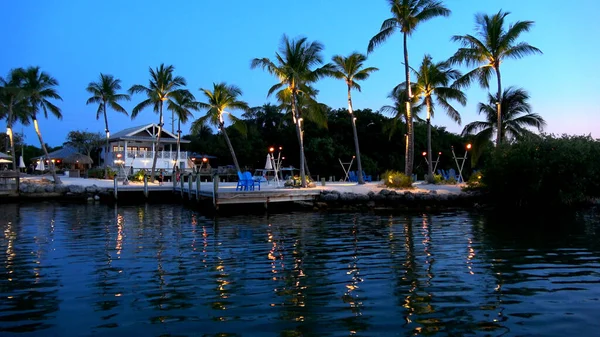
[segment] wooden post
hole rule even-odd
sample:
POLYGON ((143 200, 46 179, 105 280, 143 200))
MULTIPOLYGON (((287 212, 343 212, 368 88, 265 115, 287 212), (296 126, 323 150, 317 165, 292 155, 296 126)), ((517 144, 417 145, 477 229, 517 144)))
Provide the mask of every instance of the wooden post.
POLYGON ((172 182, 173 186, 173 192, 177 191, 176 190, 176 175, 175 177, 176 172, 174 170, 171 175, 172 182))
POLYGON ((115 200, 118 200, 118 184, 117 175, 115 175, 114 178, 114 196, 115 200))
POLYGON ((192 200, 192 188, 193 178, 192 180, 193 174, 191 173, 189 173, 188 178, 188 194, 189 200, 192 200))
POLYGON ((148 176, 146 175, 145 174, 143 178, 144 188, 144 195, 147 199, 149 194, 148 189, 148 176))
POLYGON ((200 194, 201 180, 200 173, 196 173, 196 189, 195 194, 197 202, 198 201, 200 200, 200 194))
POLYGON ((217 209, 218 211, 218 193, 219 177, 216 173, 213 177, 213 205, 216 211, 217 209))
POLYGON ((179 174, 180 184, 180 190, 181 188, 180 192, 182 199, 184 195, 184 176, 183 174, 179 174))

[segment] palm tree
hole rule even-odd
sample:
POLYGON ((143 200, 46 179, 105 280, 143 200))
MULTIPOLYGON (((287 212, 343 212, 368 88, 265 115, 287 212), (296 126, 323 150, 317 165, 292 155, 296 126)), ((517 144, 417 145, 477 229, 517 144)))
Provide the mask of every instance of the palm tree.
POLYGON ((371 53, 375 47, 381 44, 398 29, 403 35, 405 77, 406 91, 408 92, 407 99, 405 103, 407 114, 407 127, 408 141, 405 165, 405 175, 412 175, 414 159, 414 138, 413 121, 411 107, 411 100, 413 96, 411 89, 407 42, 407 38, 414 32, 419 24, 432 18, 439 16, 449 16, 451 11, 445 7, 441 1, 429 0, 388 0, 391 8, 392 17, 385 20, 382 24, 380 30, 370 41, 368 47, 368 52, 371 53))
POLYGON ((0 77, 0 119, 6 120, 7 130, 7 135, 9 139, 12 158, 13 168, 16 172, 17 168, 15 146, 14 142, 13 126, 17 121, 24 125, 28 125, 29 123, 27 108, 27 103, 24 99, 24 91, 22 90, 23 74, 24 71, 21 67, 10 71, 6 79, 0 77))
POLYGON ((225 123, 223 115, 227 114, 234 127, 238 128, 243 133, 245 133, 245 125, 229 111, 229 109, 246 111, 250 108, 247 103, 238 99, 242 94, 241 89, 234 85, 229 85, 223 83, 213 83, 213 90, 200 88, 208 100, 207 104, 203 102, 198 103, 199 107, 208 110, 204 116, 196 120, 192 125, 192 133, 197 134, 202 126, 208 124, 217 126, 224 136, 227 144, 230 151, 237 171, 241 172, 234 150, 229 138, 225 127, 225 123))
POLYGON ((302 124, 303 118, 301 111, 297 107, 299 94, 308 91, 308 85, 316 81, 332 70, 332 66, 328 64, 315 69, 311 69, 323 63, 323 58, 321 54, 323 47, 321 43, 314 41, 309 43, 305 37, 290 40, 286 35, 283 35, 278 53, 276 53, 274 62, 267 58, 254 58, 251 63, 251 68, 255 68, 259 67, 278 77, 280 82, 271 87, 268 92, 268 96, 281 89, 288 91, 291 96, 291 109, 300 147, 300 169, 301 183, 302 187, 306 187, 307 183, 305 171, 305 158, 304 149, 303 128, 302 124))
MULTIPOLYGON (((381 113, 392 116, 392 119, 389 124, 383 124, 383 131, 388 134, 390 140, 397 131, 404 131, 406 140, 405 143, 407 153, 409 144, 407 130, 408 120, 407 110, 405 108, 405 104, 408 99, 407 93, 403 84, 398 84, 387 97, 393 100, 393 104, 383 106, 379 109, 381 113)), ((414 94, 410 100, 411 105, 415 105, 411 110, 413 120, 422 121, 422 119, 418 116, 422 109, 423 105, 416 105, 420 99, 414 94)), ((413 82, 411 85, 411 92, 416 90, 416 86, 413 82)))
POLYGON ((179 161, 180 153, 181 129, 181 122, 186 123, 189 119, 193 117, 192 110, 198 110, 200 105, 196 101, 194 95, 189 92, 190 91, 186 91, 181 94, 173 95, 173 99, 168 101, 167 108, 168 110, 172 111, 173 115, 177 117, 178 122, 177 137, 177 154, 176 163, 180 162, 179 161))
MULTIPOLYGON (((463 76, 456 85, 464 86, 469 85, 473 80, 477 79, 483 88, 489 88, 489 80, 495 70, 497 81, 497 97, 501 97, 502 91, 500 64, 506 59, 518 59, 530 54, 542 53, 539 49, 524 42, 515 42, 521 34, 530 30, 534 21, 518 21, 505 29, 505 17, 511 13, 499 11, 496 15, 490 16, 481 13, 476 15, 477 37, 472 35, 453 36, 452 40, 458 42, 463 46, 449 60, 455 64, 465 64, 470 67, 474 66, 478 67, 463 76)), ((502 124, 501 102, 496 102, 497 126, 502 124)), ((497 145, 501 145, 502 139, 501 128, 497 129, 497 145)))
POLYGON ((427 115, 426 119, 427 123, 427 151, 428 173, 427 178, 428 182, 433 183, 433 170, 431 138, 431 119, 434 115, 435 107, 433 97, 435 94, 437 104, 443 108, 449 117, 460 125, 462 120, 460 114, 447 100, 455 100, 464 106, 466 103, 466 96, 460 89, 456 88, 450 87, 450 83, 460 77, 461 75, 457 70, 451 69, 447 62, 443 62, 433 63, 430 55, 425 55, 418 71, 413 70, 417 79, 415 87, 415 95, 423 100, 426 107, 427 115))
POLYGON ((108 164, 109 142, 110 133, 109 130, 107 112, 107 107, 110 106, 114 111, 128 115, 127 111, 117 102, 124 100, 130 101, 130 96, 126 94, 121 94, 117 92, 121 89, 121 80, 115 78, 111 75, 101 74, 98 81, 89 83, 86 91, 93 95, 86 101, 86 105, 93 104, 98 104, 98 108, 96 116, 97 121, 102 114, 105 122, 105 133, 106 137, 104 165, 104 175, 105 179, 108 179, 108 164))
POLYGON ((154 182, 156 166, 162 131, 164 124, 163 108, 164 102, 173 100, 176 95, 185 95, 190 92, 185 89, 179 89, 187 84, 183 77, 173 75, 174 70, 174 66, 162 64, 155 69, 149 68, 150 78, 148 86, 139 85, 133 85, 129 90, 129 94, 139 93, 143 93, 148 97, 134 107, 131 114, 132 120, 146 107, 152 106, 154 112, 159 114, 158 133, 157 131, 153 162, 151 172, 152 179, 154 182))
MULTIPOLYGON (((50 159, 48 151, 43 139, 39 126, 37 118, 37 113, 42 110, 45 118, 48 118, 48 112, 62 120, 61 110, 47 99, 63 100, 54 87, 58 85, 58 81, 47 73, 40 70, 39 66, 25 68, 23 75, 23 88, 25 96, 29 106, 29 114, 34 126, 37 135, 46 158, 50 164, 50 159)), ((51 164, 49 165, 53 178, 55 184, 62 184, 56 173, 55 166, 51 164)))
POLYGON ((366 56, 360 53, 354 52, 350 56, 346 57, 339 55, 334 56, 332 59, 335 69, 331 74, 335 78, 344 80, 347 85, 348 105, 349 112, 353 129, 354 142, 358 169, 358 184, 365 184, 362 172, 363 172, 360 154, 359 144, 356 127, 356 118, 353 113, 351 90, 354 89, 361 91, 361 86, 355 81, 367 79, 371 73, 378 70, 378 68, 372 67, 363 68, 363 64, 366 60, 366 56))
MULTIPOLYGON (((502 122, 500 130, 502 139, 518 140, 533 133, 527 127, 534 127, 541 132, 546 124, 545 120, 538 114, 531 112, 532 108, 528 101, 530 97, 526 90, 520 88, 510 87, 504 90, 500 104, 503 124, 502 122)), ((474 144, 475 158, 480 154, 478 150, 483 149, 485 143, 491 141, 492 137, 498 130, 497 108, 498 96, 488 94, 488 103, 478 103, 478 113, 484 115, 485 120, 481 121, 477 121, 467 124, 462 131, 462 136, 475 135, 474 144)))

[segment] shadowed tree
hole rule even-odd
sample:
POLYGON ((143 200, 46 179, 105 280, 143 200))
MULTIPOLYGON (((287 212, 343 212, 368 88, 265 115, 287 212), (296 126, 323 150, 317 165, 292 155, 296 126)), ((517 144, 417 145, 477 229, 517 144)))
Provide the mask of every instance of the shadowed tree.
POLYGON ((62 100, 61 96, 57 92, 55 87, 58 86, 58 81, 47 73, 41 70, 37 67, 28 67, 23 73, 23 88, 25 96, 29 106, 29 116, 33 124, 41 146, 44 152, 46 160, 48 160, 51 173, 55 184, 62 184, 56 173, 55 166, 51 164, 49 154, 46 146, 43 140, 42 134, 38 122, 37 115, 40 110, 43 112, 45 118, 48 118, 48 113, 50 113, 59 119, 62 119, 61 109, 49 101, 49 99, 62 100))
MULTIPOLYGON (((427 179, 429 183, 434 183, 433 174, 432 150, 431 139, 431 119, 434 115, 436 104, 446 111, 447 115, 454 121, 461 125, 461 118, 460 114, 447 100, 454 100, 464 106, 467 100, 466 96, 460 89, 456 88, 450 87, 451 83, 462 75, 457 70, 451 69, 448 63, 444 62, 433 63, 430 55, 425 55, 421 64, 418 70, 413 70, 417 79, 415 85, 415 95, 421 99, 426 108, 427 115, 426 119, 427 125, 427 154, 428 170, 427 179), (434 102, 433 95, 436 98, 434 102)), ((406 85, 400 84, 401 88, 406 85)))
MULTIPOLYGON (((516 88, 511 86, 504 91, 501 101, 502 115, 501 133, 503 139, 514 140, 518 140, 533 133, 527 128, 535 128, 541 132, 546 124, 545 120, 538 114, 530 112, 532 109, 529 103, 529 95, 524 89, 516 88)), ((477 121, 467 124, 462 131, 462 136, 475 135, 474 142, 474 158, 478 158, 485 144, 490 141, 495 133, 497 134, 498 124, 497 113, 496 109, 498 100, 496 96, 489 94, 487 103, 478 103, 478 113, 483 115, 485 120, 481 121, 477 121)))
POLYGON ((6 79, 0 77, 0 120, 6 120, 7 134, 10 145, 10 152, 12 157, 13 169, 16 170, 17 166, 14 134, 13 127, 15 123, 19 122, 24 125, 28 125, 29 123, 27 104, 22 86, 24 69, 19 68, 10 71, 6 79))
POLYGON ((162 64, 155 69, 149 68, 150 78, 148 86, 139 85, 133 85, 129 90, 129 94, 140 93, 145 94, 147 98, 134 107, 131 114, 132 120, 146 107, 152 106, 154 112, 159 115, 158 131, 156 137, 153 162, 151 172, 152 181, 154 181, 162 130, 164 125, 164 117, 163 112, 164 102, 173 100, 176 95, 186 95, 190 91, 180 88, 186 85, 186 81, 182 76, 173 76, 174 66, 162 64))
POLYGON ((251 63, 251 68, 255 68, 259 67, 278 77, 280 82, 271 87, 268 92, 268 96, 281 89, 285 91, 289 91, 291 96, 291 108, 293 119, 295 125, 300 147, 300 169, 301 183, 302 187, 307 187, 305 167, 304 140, 302 123, 303 119, 301 112, 297 107, 299 94, 309 90, 308 85, 315 82, 320 78, 326 75, 333 68, 330 64, 314 69, 312 68, 323 63, 323 58, 321 54, 323 47, 321 43, 314 41, 309 43, 305 37, 290 40, 286 35, 283 35, 279 51, 275 55, 275 61, 265 58, 254 58, 251 63))
POLYGON ((195 98, 193 94, 188 91, 184 91, 179 94, 173 95, 173 99, 168 101, 167 109, 173 112, 176 117, 178 121, 177 138, 177 151, 176 166, 179 162, 180 153, 181 129, 181 122, 186 123, 189 119, 193 117, 192 110, 199 111, 199 105, 195 98))
MULTIPOLYGON (((476 79, 483 88, 489 88, 489 81, 494 71, 497 79, 497 97, 502 96, 502 90, 500 66, 505 59, 518 59, 531 54, 542 53, 539 49, 524 42, 516 42, 521 34, 530 30, 533 25, 533 21, 518 21, 505 28, 505 17, 511 13, 500 11, 492 16, 481 14, 476 15, 476 36, 471 35, 453 36, 452 40, 459 43, 463 46, 449 60, 454 64, 464 64, 469 67, 475 66, 475 69, 467 73, 456 82, 456 86, 467 86, 476 79)), ((496 102, 497 125, 502 125, 502 102, 496 102)), ((500 145, 502 141, 501 126, 497 131, 496 145, 500 145)))
POLYGON ((360 154, 359 142, 356 127, 356 117, 354 116, 352 103, 351 90, 354 89, 361 91, 361 86, 355 81, 365 80, 369 77, 371 73, 378 70, 378 68, 372 67, 363 68, 363 64, 366 59, 365 55, 356 52, 347 57, 337 55, 332 58, 334 69, 331 74, 335 78, 344 80, 347 86, 348 111, 350 115, 353 133, 358 172, 358 184, 364 184, 364 181, 362 165, 360 154))
POLYGON ((241 89, 234 85, 228 85, 222 82, 217 84, 213 82, 213 90, 201 88, 207 100, 207 103, 201 102, 198 103, 199 107, 207 110, 206 114, 192 123, 192 134, 198 134, 202 127, 208 124, 216 126, 222 132, 232 156, 237 171, 242 173, 236 155, 226 130, 225 125, 224 114, 227 114, 232 126, 244 134, 246 133, 246 128, 244 123, 229 111, 236 110, 248 111, 249 108, 247 103, 238 99, 242 94, 241 89))
POLYGON ((126 94, 121 94, 117 91, 121 90, 121 80, 115 78, 111 75, 103 74, 101 73, 98 81, 89 83, 86 91, 93 95, 86 101, 86 104, 98 104, 98 109, 96 113, 96 119, 98 120, 102 114, 105 122, 105 134, 106 138, 105 142, 104 159, 104 178, 108 180, 108 167, 109 139, 110 135, 107 112, 107 107, 111 107, 114 111, 128 115, 127 111, 118 102, 124 100, 130 101, 130 96, 126 94))
POLYGON ((432 18, 439 16, 449 16, 451 11, 445 7, 441 1, 429 0, 388 0, 392 17, 385 20, 382 24, 380 30, 370 41, 368 47, 368 52, 371 53, 375 47, 386 41, 392 34, 398 30, 403 34, 404 64, 405 70, 405 89, 407 93, 405 104, 407 119, 407 128, 408 142, 405 165, 405 174, 411 176, 414 163, 414 134, 413 121, 411 107, 411 100, 413 96, 411 89, 407 39, 416 29, 419 24, 432 18))
MULTIPOLYGON (((328 107, 324 104, 318 102, 313 98, 318 94, 318 90, 316 90, 310 86, 306 86, 306 88, 296 96, 295 104, 295 108, 301 116, 307 120, 313 122, 316 126, 327 129, 327 113, 328 107)), ((277 99, 280 103, 280 109, 287 112, 285 116, 290 120, 293 121, 292 105, 292 98, 291 91, 283 89, 276 93, 277 99)), ((311 174, 307 163, 308 160, 305 154, 304 159, 304 167, 306 176, 311 176, 311 174)), ((300 139, 298 136, 298 140, 300 143, 300 139)))

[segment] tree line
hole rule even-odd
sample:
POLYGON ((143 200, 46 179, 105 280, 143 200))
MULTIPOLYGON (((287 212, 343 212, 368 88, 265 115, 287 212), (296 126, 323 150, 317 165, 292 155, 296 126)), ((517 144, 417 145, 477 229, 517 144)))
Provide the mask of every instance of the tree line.
MULTIPOLYGON (((437 17, 447 17, 452 13, 440 0, 389 0, 390 17, 384 20, 379 30, 368 43, 367 52, 371 53, 397 31, 403 35, 404 80, 391 90, 392 105, 382 107, 380 111, 389 114, 390 118, 371 112, 359 113, 352 108, 352 90, 361 91, 360 81, 366 80, 378 68, 366 66, 367 56, 363 54, 336 55, 326 64, 322 54, 323 46, 319 41, 309 41, 306 37, 290 38, 284 34, 274 58, 258 57, 250 61, 251 68, 263 69, 278 79, 266 93, 277 98, 278 105, 251 108, 241 99, 242 90, 235 85, 215 82, 211 88, 199 88, 205 102, 198 102, 187 86, 185 78, 175 75, 175 66, 162 64, 155 68, 149 67, 149 79, 146 85, 136 83, 123 94, 120 80, 112 75, 101 73, 99 79, 89 84, 86 90, 92 95, 85 103, 98 105, 96 119, 103 118, 105 123, 106 148, 110 137, 108 110, 129 114, 119 103, 139 93, 144 97, 130 112, 132 120, 148 107, 157 114, 159 130, 155 146, 160 147, 165 111, 171 112, 172 126, 178 119, 178 141, 182 138, 180 125, 194 118, 194 111, 205 110, 205 115, 192 121, 190 138, 195 140, 202 135, 211 135, 207 126, 215 126, 223 137, 236 169, 241 170, 234 147, 239 149, 250 143, 235 144, 229 133, 252 139, 252 125, 259 117, 280 118, 284 127, 280 131, 288 137, 280 143, 288 143, 295 137, 302 186, 306 186, 310 166, 321 168, 319 162, 336 143, 328 147, 336 136, 330 128, 331 138, 319 137, 323 129, 339 118, 340 110, 333 110, 318 102, 316 85, 319 79, 332 76, 347 83, 348 108, 345 113, 352 133, 353 152, 359 171, 373 167, 361 154, 359 139, 372 138, 363 116, 376 116, 387 123, 379 129, 385 136, 378 145, 388 153, 404 146, 404 159, 401 164, 396 158, 386 161, 380 156, 376 167, 397 167, 403 163, 405 175, 412 175, 415 165, 415 142, 426 141, 427 177, 433 180, 434 152, 434 137, 446 132, 443 128, 432 128, 431 121, 437 109, 443 109, 456 123, 462 123, 456 104, 465 105, 467 98, 462 90, 476 82, 487 90, 493 77, 497 79, 497 91, 489 96, 489 102, 480 103, 478 110, 486 120, 468 123, 463 131, 463 137, 475 133, 479 152, 489 147, 494 132, 497 146, 504 141, 518 141, 519 137, 531 134, 528 127, 542 129, 545 123, 542 117, 531 112, 526 91, 514 86, 502 91, 500 66, 504 60, 542 53, 539 49, 519 40, 520 36, 531 29, 533 21, 505 22, 509 12, 500 11, 492 15, 477 13, 475 34, 455 35, 450 39, 461 46, 447 60, 435 61, 425 54, 419 67, 411 67, 408 56, 408 39, 422 23, 437 17), (419 114, 423 109, 426 113, 424 134, 415 139, 421 120, 419 114), (452 67, 462 65, 472 68, 465 75, 452 67), (242 111, 243 118, 236 117, 232 111, 242 111), (311 147, 320 150, 311 153, 311 147), (362 127, 365 135, 360 137, 362 127)), ((7 133, 14 154, 13 125, 17 122, 27 125, 33 123, 45 156, 49 157, 37 123, 37 113, 51 114, 60 119, 62 111, 51 101, 62 100, 57 91, 58 81, 38 67, 12 69, 6 78, 0 78, 0 117, 7 120, 7 133)), ((155 177, 157 157, 155 152, 151 173, 155 177)), ((55 182, 60 182, 52 167, 55 182)), ((287 149, 295 148, 290 143, 287 149)))

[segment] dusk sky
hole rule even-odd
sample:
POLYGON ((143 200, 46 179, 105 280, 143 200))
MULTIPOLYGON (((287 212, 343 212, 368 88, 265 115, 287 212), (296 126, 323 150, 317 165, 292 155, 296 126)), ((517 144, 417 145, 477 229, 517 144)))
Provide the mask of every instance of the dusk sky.
MULTIPOLYGON (((63 119, 40 119, 40 126, 46 142, 53 146, 62 145, 69 130, 104 131, 104 121, 94 119, 97 107, 84 104, 89 96, 85 89, 89 82, 97 80, 101 72, 121 78, 124 91, 134 84, 148 85, 149 67, 156 67, 162 63, 175 65, 175 74, 185 77, 189 88, 199 101, 204 99, 197 89, 211 87, 213 82, 225 82, 238 85, 244 91, 242 98, 254 107, 275 100, 266 98, 267 90, 278 80, 261 69, 250 69, 250 60, 256 57, 274 57, 284 33, 291 37, 303 36, 323 43, 326 63, 336 54, 347 55, 354 51, 365 52, 370 38, 379 31, 382 21, 390 16, 387 0, 326 0, 182 1, 114 0, 96 1, 21 0, 3 2, 0 19, 4 35, 0 57, 0 74, 5 77, 11 68, 37 65, 60 81, 58 90, 64 101, 55 103, 62 109, 63 119)), ((417 67, 427 52, 437 61, 448 59, 459 46, 450 41, 451 36, 474 33, 474 15, 479 12, 494 14, 500 9, 511 12, 506 21, 531 20, 536 22, 531 32, 523 34, 520 39, 542 50, 542 54, 504 62, 501 67, 503 87, 513 86, 522 87, 530 93, 533 111, 542 115, 548 123, 546 133, 590 134, 600 139, 600 63, 597 59, 600 49, 597 36, 600 32, 600 0, 577 0, 566 6, 563 0, 446 0, 445 4, 453 12, 449 18, 435 18, 422 24, 408 42, 411 66, 417 67)), ((366 65, 381 69, 361 84, 363 91, 353 95, 355 107, 377 109, 391 102, 386 98, 392 87, 403 81, 402 36, 398 33, 370 54, 366 65)), ((317 99, 333 108, 346 108, 346 87, 341 80, 325 79, 315 84, 320 93, 317 99)), ((158 116, 149 108, 133 120, 109 109, 111 133, 133 126, 157 122, 158 116)), ((467 90, 468 106, 459 108, 464 125, 481 118, 476 111, 477 103, 486 99, 487 91, 475 85, 467 90)), ((458 134, 463 128, 452 122, 440 109, 432 122, 458 134)), ((26 143, 39 146, 32 126, 24 127, 26 143)), ((135 94, 124 106, 128 111, 144 97, 135 94)), ((189 124, 182 127, 184 135, 189 133, 189 124)), ((171 129, 169 118, 165 118, 167 131, 171 129)), ((490 90, 496 91, 495 78, 490 90)), ((16 125, 15 132, 21 132, 21 125, 16 125)), ((6 129, 3 120, 0 127, 6 129)))

